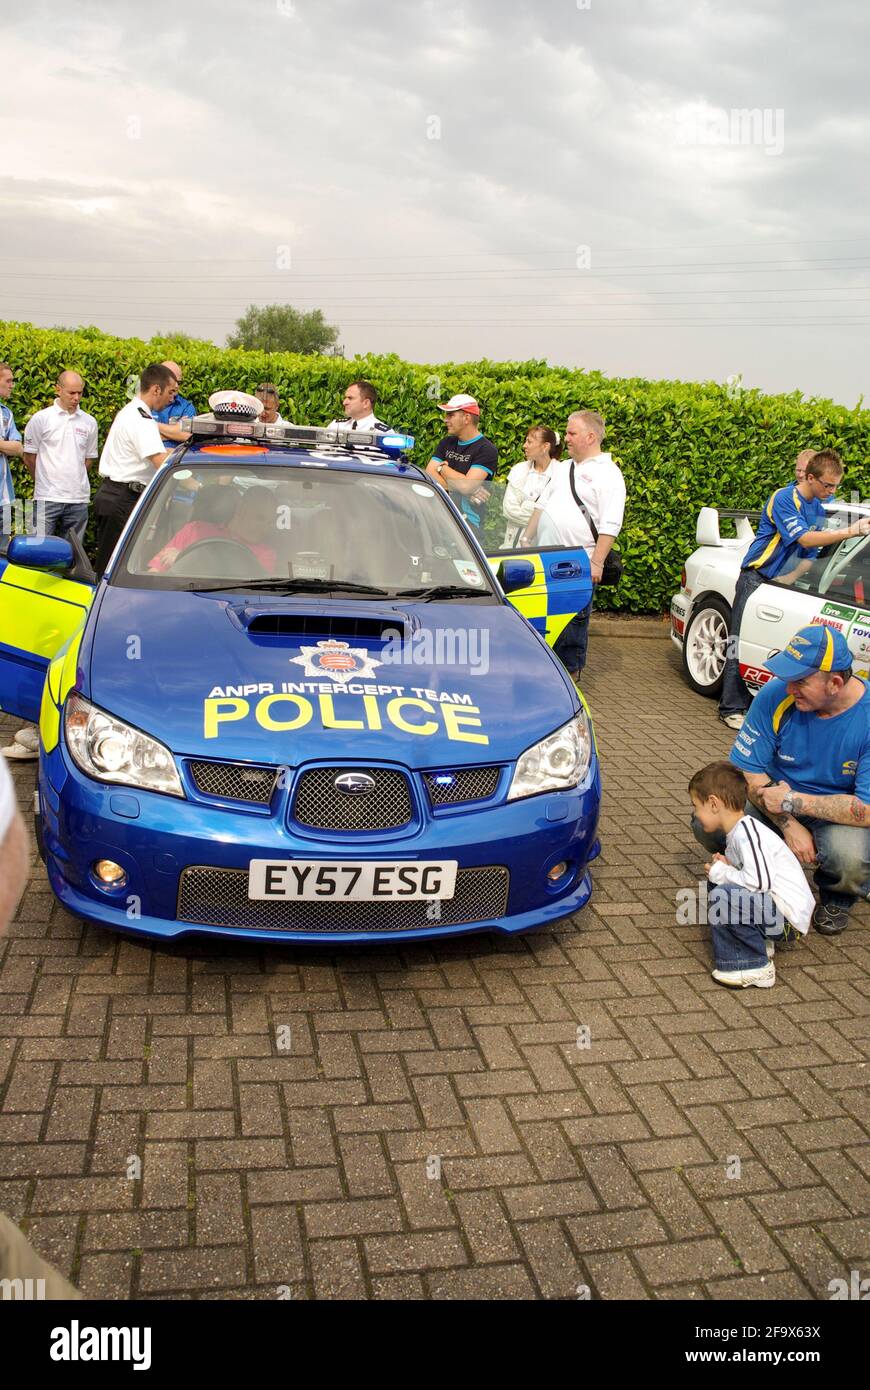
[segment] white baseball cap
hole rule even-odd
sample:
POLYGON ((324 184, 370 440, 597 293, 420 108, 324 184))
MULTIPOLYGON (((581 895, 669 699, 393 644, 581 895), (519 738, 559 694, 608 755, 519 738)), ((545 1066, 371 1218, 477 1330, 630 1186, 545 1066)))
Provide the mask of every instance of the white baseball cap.
POLYGON ((476 399, 468 394, 458 394, 451 397, 449 401, 445 404, 437 406, 438 408, 445 412, 457 410, 462 410, 471 415, 480 416, 480 407, 476 399))

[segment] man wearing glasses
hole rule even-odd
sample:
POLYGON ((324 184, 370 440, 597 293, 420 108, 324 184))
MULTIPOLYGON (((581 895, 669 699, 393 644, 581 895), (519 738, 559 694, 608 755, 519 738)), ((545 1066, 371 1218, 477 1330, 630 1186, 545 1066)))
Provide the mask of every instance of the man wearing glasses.
POLYGON ((821 450, 810 457, 802 481, 782 488, 772 494, 763 510, 756 537, 746 553, 736 587, 730 625, 719 716, 729 728, 740 729, 752 698, 740 674, 737 650, 741 620, 749 596, 762 583, 792 584, 818 554, 819 549, 870 531, 870 518, 864 518, 845 528, 825 529, 827 517, 822 502, 832 498, 842 479, 844 468, 841 458, 834 450, 821 450))

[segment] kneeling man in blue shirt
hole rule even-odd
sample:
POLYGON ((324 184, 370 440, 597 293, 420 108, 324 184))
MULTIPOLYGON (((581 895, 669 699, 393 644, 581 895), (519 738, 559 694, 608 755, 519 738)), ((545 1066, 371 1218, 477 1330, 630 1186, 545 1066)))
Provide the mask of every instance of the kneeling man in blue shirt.
MULTIPOLYGON (((870 896, 870 687, 852 673, 852 653, 840 632, 819 623, 800 629, 785 648, 765 664, 774 677, 756 695, 729 757, 746 775, 750 799, 745 809, 775 827, 802 863, 815 865, 814 877, 820 900, 812 919, 814 928, 827 936, 839 935, 847 926, 850 911, 856 899, 870 896)), ((696 839, 714 852, 722 848, 695 826, 696 839)))

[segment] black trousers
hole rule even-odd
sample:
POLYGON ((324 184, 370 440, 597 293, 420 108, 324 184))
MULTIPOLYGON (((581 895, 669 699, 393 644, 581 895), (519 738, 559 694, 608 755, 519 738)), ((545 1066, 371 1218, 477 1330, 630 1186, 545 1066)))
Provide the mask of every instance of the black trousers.
POLYGON ((106 478, 95 495, 93 506, 96 524, 96 547, 95 570, 98 578, 102 576, 128 518, 139 500, 139 495, 131 491, 125 484, 106 478))

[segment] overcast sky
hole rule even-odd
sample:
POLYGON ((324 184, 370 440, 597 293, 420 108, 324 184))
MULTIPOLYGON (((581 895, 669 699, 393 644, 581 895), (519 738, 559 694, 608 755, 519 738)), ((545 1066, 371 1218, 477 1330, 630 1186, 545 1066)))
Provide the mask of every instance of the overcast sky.
POLYGON ((723 380, 740 372, 746 385, 827 395, 851 405, 868 386, 868 23, 859 0, 739 0, 730 4, 680 0, 458 0, 202 0, 60 4, 33 1, 5 12, 0 30, 3 242, 0 248, 0 316, 45 325, 91 323, 125 335, 180 329, 221 343, 249 302, 322 307, 347 353, 393 351, 415 361, 540 358, 621 375, 723 380))

